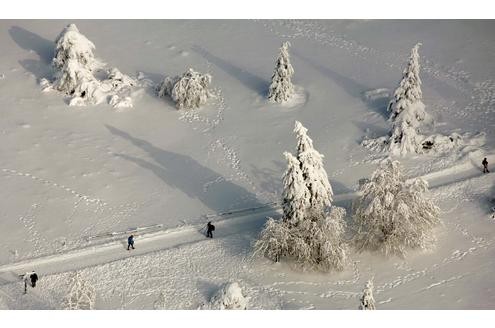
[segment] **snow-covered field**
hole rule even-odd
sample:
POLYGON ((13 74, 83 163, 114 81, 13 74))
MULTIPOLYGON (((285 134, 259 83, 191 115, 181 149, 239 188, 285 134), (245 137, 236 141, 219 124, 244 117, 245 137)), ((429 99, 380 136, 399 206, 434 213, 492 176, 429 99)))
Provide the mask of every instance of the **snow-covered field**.
POLYGON ((492 172, 495 164, 495 21, 270 21, 266 20, 196 21, 87 21, 1 21, 0 26, 0 72, 1 146, 0 169, 0 307, 12 309, 59 309, 66 294, 71 273, 76 270, 95 287, 97 309, 154 309, 204 309, 212 296, 227 282, 239 282, 247 299, 247 309, 357 309, 366 282, 373 277, 377 309, 495 309, 495 220, 489 216, 495 194, 495 175, 481 173, 481 160, 487 156, 492 172), (351 251, 351 263, 340 273, 303 272, 288 263, 275 263, 252 255, 252 246, 268 215, 278 215, 285 161, 282 152, 295 150, 294 120, 306 125, 318 151, 325 155, 325 167, 335 194, 335 203, 348 209, 362 178, 368 178, 386 154, 369 151, 360 145, 364 137, 380 137, 388 132, 386 105, 399 81, 411 48, 419 41, 425 110, 436 120, 435 133, 485 133, 485 144, 468 146, 446 154, 399 157, 408 177, 423 176, 430 184, 432 200, 440 207, 442 224, 435 231, 438 239, 436 248, 426 253, 411 251, 405 259, 351 251), (133 107, 115 108, 106 103, 83 107, 71 106, 59 92, 41 92, 40 80, 52 78, 51 65, 57 35, 71 22, 95 45, 95 57, 140 81, 131 94, 133 107), (168 76, 180 75, 189 68, 211 75, 214 97, 198 110, 177 110, 171 100, 158 98, 152 87, 168 76), (283 41, 289 41, 297 97, 286 106, 267 102, 266 98, 276 56, 283 41), (23 286, 17 275, 35 269, 41 277, 36 288, 22 296, 23 286), (206 239, 199 231, 210 219, 216 224, 215 239, 206 239), (126 251, 127 231, 136 235, 136 250, 126 251))

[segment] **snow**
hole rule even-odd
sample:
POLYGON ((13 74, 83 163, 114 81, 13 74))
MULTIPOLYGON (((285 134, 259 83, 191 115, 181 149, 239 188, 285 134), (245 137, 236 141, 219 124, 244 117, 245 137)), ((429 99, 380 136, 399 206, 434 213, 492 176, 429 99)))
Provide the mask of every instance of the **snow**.
POLYGON ((241 286, 236 282, 230 282, 221 287, 215 295, 211 298, 210 302, 206 308, 214 310, 246 310, 248 305, 247 300, 243 294, 241 286))
MULTIPOLYGON (((270 21, 76 21, 78 30, 95 45, 94 54, 131 78, 140 71, 135 84, 116 93, 121 101, 131 96, 133 107, 113 109, 108 96, 98 105, 85 105, 84 110, 68 106, 60 92, 41 92, 41 79, 53 80, 54 40, 71 21, 3 21, 0 53, 0 106, 2 110, 0 176, 0 226, 4 232, 0 249, 0 297, 9 309, 60 309, 71 273, 78 270, 97 290, 96 309, 152 309, 161 292, 165 309, 196 309, 207 302, 227 281, 239 281, 252 309, 357 309, 366 281, 373 276, 373 295, 378 309, 494 309, 493 272, 495 222, 492 218, 494 174, 481 174, 481 160, 487 156, 491 173, 494 169, 495 118, 493 105, 495 99, 493 21, 270 21), (428 135, 460 135, 465 145, 444 151, 413 154, 400 158, 406 178, 423 177, 429 184, 430 198, 440 209, 441 226, 435 227, 436 247, 428 252, 410 250, 405 259, 349 249, 347 265, 339 272, 304 272, 285 261, 274 263, 266 258, 252 257, 253 245, 268 217, 279 218, 282 176, 286 168, 282 152, 294 149, 293 127, 296 120, 305 124, 318 152, 325 156, 323 165, 333 190, 332 205, 347 209, 346 223, 350 223, 350 201, 359 196, 359 181, 369 176, 390 153, 370 151, 359 144, 363 139, 384 136, 389 132, 387 105, 390 96, 399 81, 412 46, 420 40, 423 103, 435 122, 428 135), (167 77, 183 73, 188 67, 213 77, 214 96, 198 109, 177 111, 172 100, 158 98, 153 88, 167 77), (291 107, 266 101, 275 56, 282 41, 290 41, 290 60, 297 73, 291 80, 304 98, 291 107), (34 269, 41 279, 22 297, 23 285, 18 275, 34 269), (126 251, 126 232, 147 227, 136 235, 136 250, 126 251), (198 231, 211 219, 217 228, 213 239, 207 239, 198 231), (471 142, 480 131, 485 133, 483 142, 471 142), (264 210, 247 210, 268 204, 264 210)), ((99 81, 108 79, 108 69, 96 74, 99 81)))

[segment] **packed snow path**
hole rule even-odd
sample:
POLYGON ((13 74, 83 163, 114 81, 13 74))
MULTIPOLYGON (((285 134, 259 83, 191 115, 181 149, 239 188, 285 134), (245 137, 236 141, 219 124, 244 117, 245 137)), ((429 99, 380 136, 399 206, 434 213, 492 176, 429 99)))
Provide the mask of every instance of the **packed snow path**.
MULTIPOLYGON (((57 254, 0 266, 0 279, 5 282, 13 282, 19 279, 18 275, 28 271, 34 270, 42 275, 46 275, 76 270, 110 262, 133 256, 141 255, 156 251, 174 248, 204 240, 205 236, 201 231, 203 227, 198 225, 165 230, 137 236, 135 243, 136 249, 128 251, 125 236, 118 241, 95 245, 61 254, 57 254)), ((267 216, 280 214, 280 205, 271 203, 255 209, 246 209, 224 213, 214 216, 210 216, 210 219, 231 216, 231 218, 215 221, 217 229, 214 233, 214 238, 220 238, 241 233, 247 231, 260 230, 265 221, 267 216)), ((439 187, 469 179, 483 174, 479 164, 469 161, 455 166, 427 174, 423 176, 429 183, 431 188, 439 187)), ((358 196, 357 191, 343 194, 335 195, 334 202, 346 201, 358 196)), ((495 162, 495 155, 487 155, 489 163, 495 162)))

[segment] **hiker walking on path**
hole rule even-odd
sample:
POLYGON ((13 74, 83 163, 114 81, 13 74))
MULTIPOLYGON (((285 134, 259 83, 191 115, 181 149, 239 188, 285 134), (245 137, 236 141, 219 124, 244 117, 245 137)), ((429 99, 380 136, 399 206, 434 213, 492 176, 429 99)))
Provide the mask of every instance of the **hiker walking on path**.
POLYGON ((488 162, 486 157, 485 157, 482 162, 483 168, 483 173, 489 173, 488 166, 488 162))
POLYGON ((33 272, 27 272, 23 277, 22 275, 24 282, 24 294, 27 294, 27 289, 28 281, 31 286, 33 289, 36 285, 36 283, 38 279, 38 276, 35 271, 31 271, 33 272))
POLYGON ((210 238, 213 238, 212 232, 215 230, 215 226, 213 224, 212 225, 210 220, 207 224, 207 232, 206 236, 210 238))
POLYGON ((130 247, 132 247, 132 249, 136 249, 134 247, 134 236, 132 235, 131 234, 128 238, 128 243, 127 250, 130 250, 130 247))

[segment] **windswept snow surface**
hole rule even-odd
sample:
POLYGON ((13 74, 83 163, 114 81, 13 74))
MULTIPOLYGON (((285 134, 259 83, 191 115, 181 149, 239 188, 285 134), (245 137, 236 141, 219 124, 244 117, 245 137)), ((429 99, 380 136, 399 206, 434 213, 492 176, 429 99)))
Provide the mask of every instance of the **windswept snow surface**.
POLYGON ((376 309, 495 309, 495 290, 492 283, 495 270, 495 221, 489 217, 495 193, 495 174, 481 175, 481 159, 488 156, 491 171, 495 171, 495 59, 495 22, 489 21, 121 21, 0 21, 0 106, 1 110, 0 205, 0 309, 61 309, 71 271, 76 270, 96 288, 96 309, 151 309, 162 293, 166 309, 197 309, 228 281, 239 281, 252 309, 357 309, 365 282, 373 278, 376 309), (317 149, 325 156, 325 167, 335 193, 334 204, 349 209, 360 179, 367 178, 386 156, 360 147, 363 136, 376 137, 388 133, 387 94, 396 87, 412 46, 421 41, 423 102, 437 123, 433 130, 444 135, 486 132, 486 143, 481 149, 477 144, 449 154, 412 156, 400 159, 408 177, 424 176, 430 184, 433 198, 441 208, 443 225, 437 228, 437 248, 428 253, 410 252, 405 260, 368 253, 350 253, 351 264, 342 272, 328 274, 301 272, 284 262, 275 264, 263 258, 252 257, 252 245, 268 215, 277 215, 282 175, 285 169, 283 151, 296 151, 292 130, 295 119, 306 125, 317 149), (41 92, 40 80, 50 77, 55 37, 72 22, 97 46, 98 55, 147 86, 130 106, 115 110, 108 103, 80 108, 70 107, 59 94, 41 92), (200 110, 178 111, 172 102, 156 97, 153 87, 166 77, 183 73, 189 66, 212 76, 213 98, 200 110), (289 106, 274 105, 266 100, 274 58, 282 41, 291 41, 291 62, 296 73, 292 79, 301 97, 289 106), (23 286, 17 275, 33 269, 41 276, 36 287, 22 296, 23 286), (198 231, 210 219, 218 226, 211 241, 198 231), (136 234, 136 250, 126 251, 127 232, 136 234), (254 210, 214 216, 250 207, 254 210))

